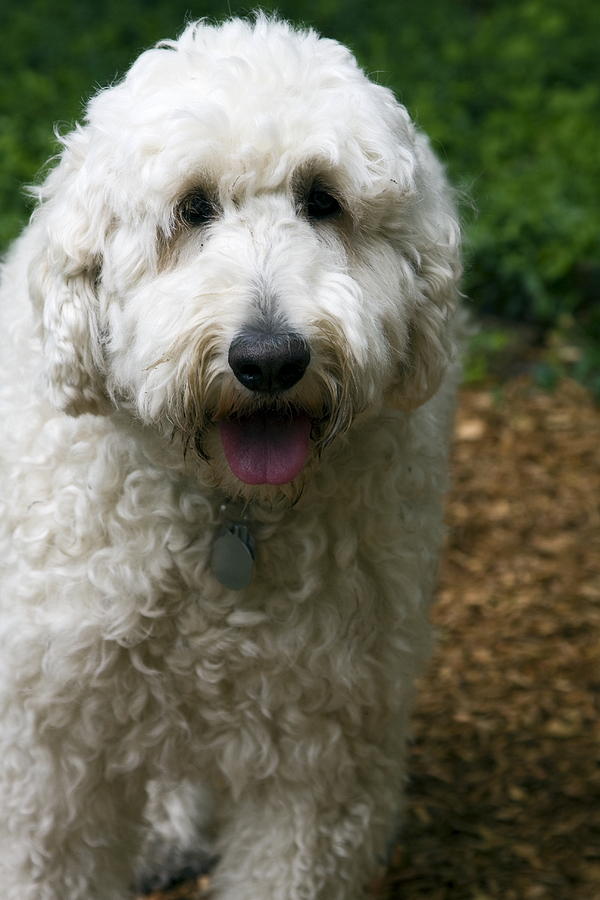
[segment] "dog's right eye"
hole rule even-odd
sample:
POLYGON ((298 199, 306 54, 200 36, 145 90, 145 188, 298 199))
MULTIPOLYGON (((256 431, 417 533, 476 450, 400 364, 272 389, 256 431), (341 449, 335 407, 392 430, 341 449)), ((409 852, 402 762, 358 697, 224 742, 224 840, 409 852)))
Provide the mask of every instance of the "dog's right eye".
POLYGON ((315 220, 321 220, 336 217, 341 211, 341 207, 339 201, 326 189, 316 182, 311 188, 306 199, 306 211, 309 218, 315 220))
POLYGON ((214 219, 217 211, 214 202, 201 192, 197 191, 185 197, 178 207, 178 216, 181 222, 190 227, 198 227, 206 224, 214 219))

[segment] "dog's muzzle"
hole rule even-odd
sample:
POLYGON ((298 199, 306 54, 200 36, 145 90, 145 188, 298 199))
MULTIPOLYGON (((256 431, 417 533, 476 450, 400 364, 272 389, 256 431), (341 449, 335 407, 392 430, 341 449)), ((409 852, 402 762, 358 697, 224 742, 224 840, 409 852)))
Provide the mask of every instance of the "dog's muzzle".
POLYGON ((223 451, 232 473, 242 482, 252 485, 264 484, 279 485, 293 481, 303 468, 309 456, 312 422, 308 415, 292 404, 281 402, 283 393, 300 382, 310 362, 310 350, 305 338, 294 332, 277 333, 246 331, 234 338, 229 349, 228 359, 230 367, 239 383, 255 394, 259 403, 253 411, 224 419, 218 423, 223 451))

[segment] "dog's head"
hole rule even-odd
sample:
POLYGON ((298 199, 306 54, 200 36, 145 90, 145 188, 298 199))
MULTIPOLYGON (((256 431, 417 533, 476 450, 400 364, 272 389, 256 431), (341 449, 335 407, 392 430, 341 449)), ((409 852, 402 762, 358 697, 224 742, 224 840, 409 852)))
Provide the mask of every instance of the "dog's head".
POLYGON ((30 274, 32 295, 41 313, 50 392, 53 403, 70 414, 103 413, 119 406, 178 440, 233 489, 251 493, 256 485, 298 485, 307 464, 360 414, 387 405, 415 408, 434 393, 449 362, 452 342, 448 322, 455 301, 458 273, 458 227, 443 174, 427 143, 389 91, 367 80, 348 50, 337 43, 260 16, 252 23, 234 20, 217 27, 201 23, 190 25, 180 38, 142 54, 121 83, 98 94, 89 104, 85 124, 64 138, 61 159, 40 189, 41 203, 35 215, 39 246, 30 274))

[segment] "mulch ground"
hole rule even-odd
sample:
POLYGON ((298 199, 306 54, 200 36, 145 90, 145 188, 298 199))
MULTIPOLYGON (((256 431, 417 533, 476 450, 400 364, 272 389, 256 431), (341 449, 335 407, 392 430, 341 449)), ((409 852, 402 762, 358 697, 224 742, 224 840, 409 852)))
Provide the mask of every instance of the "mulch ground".
MULTIPOLYGON (((582 388, 566 380, 551 395, 537 390, 528 380, 517 380, 496 389, 463 390, 458 414, 453 459, 453 487, 448 506, 449 535, 433 619, 438 631, 437 649, 420 693, 409 762, 410 776, 408 814, 402 840, 378 897, 413 900, 600 900, 600 411, 582 388)), ((209 894, 206 880, 154 898, 196 900, 209 894)))

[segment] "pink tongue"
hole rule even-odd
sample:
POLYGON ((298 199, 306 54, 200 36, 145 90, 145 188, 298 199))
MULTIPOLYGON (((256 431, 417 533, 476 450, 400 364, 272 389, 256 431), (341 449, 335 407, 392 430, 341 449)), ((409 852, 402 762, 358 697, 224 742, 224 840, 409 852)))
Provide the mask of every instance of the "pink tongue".
POLYGON ((219 423, 220 436, 226 459, 234 475, 246 484, 282 484, 292 481, 302 469, 308 456, 311 425, 309 418, 302 415, 286 418, 264 413, 243 418, 226 420, 219 423))

